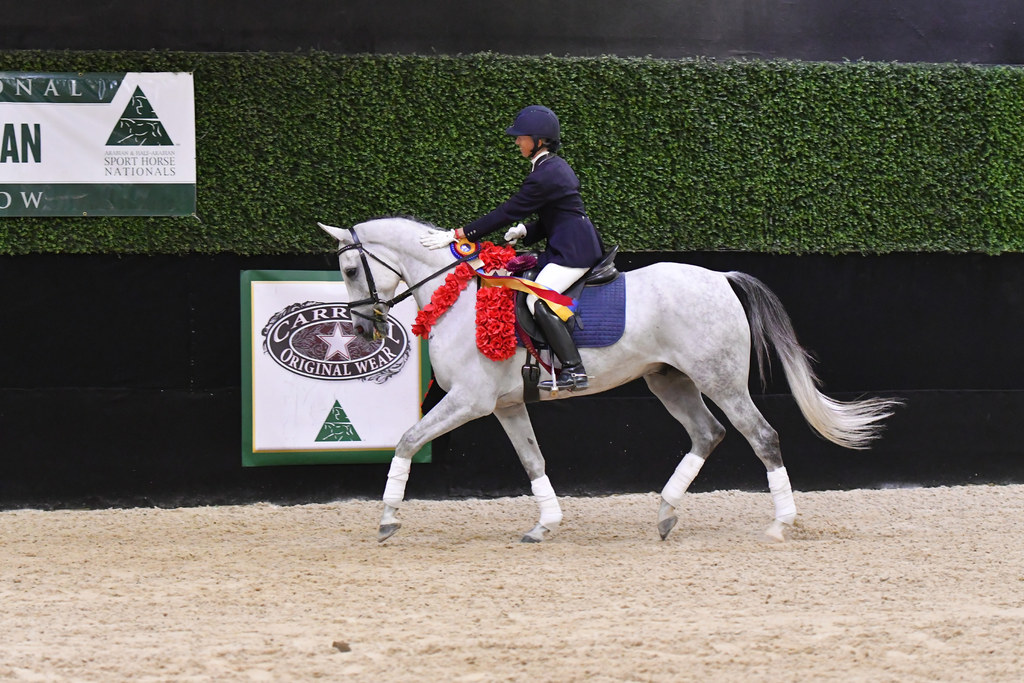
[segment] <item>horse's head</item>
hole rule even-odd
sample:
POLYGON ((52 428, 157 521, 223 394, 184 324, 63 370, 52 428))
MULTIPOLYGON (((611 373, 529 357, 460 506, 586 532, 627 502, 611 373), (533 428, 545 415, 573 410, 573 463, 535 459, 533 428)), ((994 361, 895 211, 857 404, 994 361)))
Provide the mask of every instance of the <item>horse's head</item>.
POLYGON ((383 259, 360 240, 355 228, 340 228, 317 223, 321 228, 338 240, 339 268, 348 291, 354 330, 365 338, 380 338, 387 333, 387 317, 397 289, 402 277, 396 267, 383 259))

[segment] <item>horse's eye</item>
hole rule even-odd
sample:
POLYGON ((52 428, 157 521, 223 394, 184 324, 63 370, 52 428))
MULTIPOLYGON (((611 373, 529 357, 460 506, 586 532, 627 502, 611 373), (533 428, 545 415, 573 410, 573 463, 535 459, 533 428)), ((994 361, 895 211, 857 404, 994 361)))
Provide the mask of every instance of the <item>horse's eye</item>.
POLYGON ((348 267, 344 269, 344 276, 348 278, 353 278, 357 275, 358 271, 357 267, 348 267))

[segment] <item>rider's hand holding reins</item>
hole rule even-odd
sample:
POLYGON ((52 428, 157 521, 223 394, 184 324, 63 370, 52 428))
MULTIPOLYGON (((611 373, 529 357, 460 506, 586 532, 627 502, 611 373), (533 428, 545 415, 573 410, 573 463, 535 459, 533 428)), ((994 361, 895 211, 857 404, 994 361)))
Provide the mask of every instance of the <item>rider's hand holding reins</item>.
POLYGON ((420 244, 430 249, 438 249, 443 248, 456 241, 456 230, 445 231, 441 230, 432 230, 420 237, 420 244))
POLYGON ((519 223, 512 227, 505 233, 504 238, 506 242, 514 244, 517 240, 527 236, 527 230, 523 223, 519 223))

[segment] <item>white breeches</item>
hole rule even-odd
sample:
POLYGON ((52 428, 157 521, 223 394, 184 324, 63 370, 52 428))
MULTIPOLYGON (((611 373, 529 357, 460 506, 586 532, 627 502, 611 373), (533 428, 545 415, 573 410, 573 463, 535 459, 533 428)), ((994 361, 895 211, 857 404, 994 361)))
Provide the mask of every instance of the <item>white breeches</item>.
MULTIPOLYGON (((589 268, 568 267, 550 263, 542 268, 535 281, 558 292, 562 293, 587 272, 589 268)), ((532 313, 539 298, 531 294, 527 296, 527 309, 532 313)))

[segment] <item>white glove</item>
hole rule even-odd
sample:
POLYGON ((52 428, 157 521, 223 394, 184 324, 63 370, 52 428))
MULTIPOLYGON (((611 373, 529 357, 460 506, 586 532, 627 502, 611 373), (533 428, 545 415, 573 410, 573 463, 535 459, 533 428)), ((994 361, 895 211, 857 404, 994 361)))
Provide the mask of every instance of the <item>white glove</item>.
POLYGON ((525 237, 527 234, 527 228, 521 223, 520 223, 508 229, 504 236, 505 242, 513 243, 519 239, 525 237))
POLYGON ((447 246, 456 241, 455 230, 444 231, 438 230, 432 230, 420 237, 420 244, 430 249, 439 249, 447 246))

